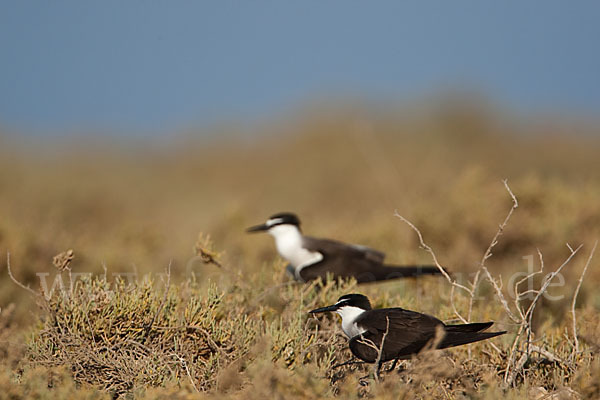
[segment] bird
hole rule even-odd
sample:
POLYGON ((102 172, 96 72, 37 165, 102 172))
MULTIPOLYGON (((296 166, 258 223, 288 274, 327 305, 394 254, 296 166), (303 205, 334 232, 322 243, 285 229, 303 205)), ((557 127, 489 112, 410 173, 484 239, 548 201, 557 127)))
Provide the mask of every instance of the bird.
POLYGON ((274 237, 277 250, 281 256, 289 262, 286 270, 296 281, 307 282, 320 278, 325 280, 328 274, 332 275, 334 280, 341 279, 355 278, 358 283, 381 281, 392 279, 442 274, 440 268, 433 266, 393 266, 384 264, 385 253, 361 245, 347 244, 336 240, 310 237, 302 234, 300 227, 300 220, 295 214, 287 212, 271 215, 265 223, 248 228, 246 232, 267 232, 274 237))
POLYGON ((482 332, 492 326, 494 322, 472 323, 453 325, 446 325, 440 320, 433 316, 396 307, 392 308, 372 309, 369 299, 361 294, 348 294, 340 297, 335 304, 309 311, 312 314, 328 312, 334 312, 342 317, 341 328, 349 340, 349 347, 353 355, 367 363, 378 363, 376 376, 384 362, 395 360, 390 370, 393 370, 398 360, 410 358, 429 346, 436 349, 442 349, 466 344, 488 339, 505 334, 507 331, 489 332, 482 332))

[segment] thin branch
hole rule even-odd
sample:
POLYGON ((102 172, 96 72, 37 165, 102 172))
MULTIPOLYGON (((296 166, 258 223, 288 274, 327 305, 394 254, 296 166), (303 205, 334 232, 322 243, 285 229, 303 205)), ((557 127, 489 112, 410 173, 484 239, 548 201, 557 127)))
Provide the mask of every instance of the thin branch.
POLYGON ((177 358, 184 368, 193 387, 196 392, 200 393, 200 391, 197 387, 192 376, 187 364, 187 363, 183 357, 176 353, 172 354, 177 358))
MULTIPOLYGON (((467 321, 471 319, 474 300, 481 273, 485 267, 485 263, 492 255, 493 248, 498 244, 499 238, 503 233, 513 213, 518 207, 518 202, 516 197, 508 185, 508 180, 504 178, 503 183, 513 202, 513 204, 502 223, 499 226, 499 227, 482 257, 477 271, 472 283, 472 290, 467 317, 467 321)), ((486 271, 489 280, 492 276, 486 271)), ((508 306, 507 302, 503 300, 503 305, 508 306)), ((497 293, 501 293, 501 291, 497 289, 497 293)), ((496 286, 495 281, 492 285, 496 286)))
POLYGON ((573 249, 567 241, 566 245, 569 249, 572 253, 573 251, 573 249))
POLYGON ((554 362, 558 362, 564 364, 566 363, 559 357, 553 353, 545 349, 539 347, 535 345, 530 345, 530 347, 531 351, 535 352, 547 358, 549 361, 554 362))
POLYGON ((16 279, 13 275, 11 270, 10 261, 10 254, 11 253, 7 252, 7 268, 9 276, 13 282, 23 289, 27 290, 35 296, 38 296, 39 294, 28 286, 26 286, 16 279))
POLYGON ((451 290, 450 297, 450 301, 453 311, 462 323, 468 323, 468 322, 458 311, 454 302, 455 285, 452 285, 451 290))
POLYGON ((491 275, 487 268, 488 267, 483 266, 482 271, 485 273, 488 280, 492 285, 495 291, 498 298, 510 319, 514 322, 519 323, 522 321, 514 315, 509 306, 507 301, 504 296, 501 289, 496 282, 496 281, 491 275))
POLYGON ((535 275, 543 273, 544 267, 544 260, 541 251, 537 247, 537 252, 539 257, 540 263, 540 270, 526 275, 526 276, 514 284, 514 290, 515 297, 514 301, 514 305, 520 316, 521 320, 524 320, 526 317, 524 313, 523 307, 521 305, 521 301, 524 296, 529 293, 537 293, 537 291, 532 289, 528 290, 524 292, 519 292, 519 286, 526 281, 532 279, 535 275))
MULTIPOLYGON (((519 312, 523 317, 519 323, 519 329, 511 346, 508 359, 504 373, 504 379, 505 383, 512 385, 517 375, 524 365, 524 361, 526 361, 534 349, 531 339, 532 333, 531 327, 533 314, 537 304, 542 295, 546 292, 551 282, 572 259, 581 248, 582 244, 573 250, 572 247, 568 246, 571 252, 564 262, 553 272, 549 276, 538 290, 532 290, 536 295, 524 314, 521 309, 519 312), (515 357, 519 343, 524 334, 526 337, 525 345, 527 347, 517 362, 515 357)), ((540 257, 543 269, 543 258, 540 251, 538 250, 540 257)), ((522 293, 516 293, 518 300, 522 297, 522 293)), ((519 309, 521 303, 516 302, 519 309)))
POLYGON ((430 254, 432 258, 434 263, 446 279, 452 286, 452 290, 450 298, 451 303, 455 314, 462 322, 466 323, 467 321, 458 311, 454 303, 453 298, 454 292, 454 288, 457 287, 463 290, 472 295, 472 290, 454 280, 448 273, 441 265, 438 260, 437 257, 431 247, 425 243, 422 235, 419 229, 411 222, 401 215, 395 209, 394 215, 400 219, 408 225, 417 235, 419 239, 420 245, 425 250, 430 254))
POLYGON ((375 366, 376 370, 375 376, 376 380, 379 380, 379 371, 382 360, 384 345, 387 336, 389 332, 389 318, 390 317, 386 316, 386 330, 383 335, 382 339, 381 344, 378 350, 378 355, 377 357, 375 366))
POLYGON ((578 294, 582 285, 583 279, 589 266, 595 252, 596 248, 598 244, 598 240, 596 240, 588 258, 581 274, 578 281, 578 284, 574 293, 572 302, 571 306, 572 320, 572 328, 574 343, 574 347, 572 357, 579 352, 579 343, 577 335, 577 327, 576 312, 575 310, 578 294))
POLYGON ((455 284, 463 289, 468 292, 471 292, 468 288, 455 282, 450 276, 447 272, 440 264, 437 257, 433 251, 430 246, 425 243, 422 235, 418 228, 411 222, 401 215, 395 209, 394 215, 400 219, 408 225, 415 231, 418 236, 420 243, 421 247, 425 249, 432 257, 435 264, 442 274, 451 284, 455 284))
POLYGON ((362 334, 358 342, 374 349, 377 353, 377 357, 375 363, 375 367, 374 365, 375 371, 374 375, 376 381, 379 381, 379 374, 380 364, 382 359, 384 343, 389 331, 389 317, 386 316, 386 330, 383 335, 380 346, 377 346, 373 340, 366 338, 362 334))
POLYGON ((560 266, 558 269, 551 273, 549 278, 545 280, 544 284, 543 284, 538 293, 529 307, 526 314, 529 314, 529 319, 531 322, 531 314, 532 314, 537 302, 541 296, 547 289, 554 277, 560 273, 562 269, 566 266, 582 247, 584 244, 580 244, 577 248, 571 251, 571 254, 567 258, 560 266))

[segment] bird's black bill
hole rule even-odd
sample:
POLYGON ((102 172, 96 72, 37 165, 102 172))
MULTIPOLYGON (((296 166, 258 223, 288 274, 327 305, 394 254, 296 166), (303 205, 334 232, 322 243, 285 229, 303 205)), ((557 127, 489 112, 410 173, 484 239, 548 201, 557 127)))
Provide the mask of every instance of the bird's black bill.
POLYGON ((262 225, 258 225, 250 227, 246 229, 246 232, 251 233, 256 232, 260 232, 268 230, 269 228, 270 227, 265 224, 260 224, 262 225))
POLYGON ((316 314, 314 313, 332 312, 337 310, 339 308, 335 305, 331 305, 331 306, 324 307, 316 309, 309 311, 309 313, 316 314))

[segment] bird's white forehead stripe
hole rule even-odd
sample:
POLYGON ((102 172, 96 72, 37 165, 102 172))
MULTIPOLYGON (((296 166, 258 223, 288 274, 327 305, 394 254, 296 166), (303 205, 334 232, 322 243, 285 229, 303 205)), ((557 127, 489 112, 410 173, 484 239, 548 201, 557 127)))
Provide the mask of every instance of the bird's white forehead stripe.
POLYGON ((279 223, 283 222, 283 219, 281 218, 273 218, 275 219, 270 219, 266 221, 266 225, 268 226, 272 226, 279 223))

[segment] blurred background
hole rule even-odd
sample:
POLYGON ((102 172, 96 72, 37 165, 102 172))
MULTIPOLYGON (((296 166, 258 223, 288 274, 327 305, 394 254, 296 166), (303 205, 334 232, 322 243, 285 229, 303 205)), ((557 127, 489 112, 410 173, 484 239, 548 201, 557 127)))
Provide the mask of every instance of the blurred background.
MULTIPOLYGON (((419 247, 414 233, 393 215, 394 209, 417 225, 444 265, 455 271, 473 271, 512 202, 500 181, 506 178, 521 203, 490 262, 495 271, 523 270, 526 264, 522 257, 541 251, 553 267, 569 253, 566 244, 590 246, 600 233, 600 86, 599 77, 600 6, 595 2, 452 2, 263 2, 21 1, 0 4, 0 255, 10 251, 15 275, 35 288, 39 272, 53 272, 52 256, 67 249, 75 249, 74 271, 100 272, 105 264, 110 272, 162 271, 172 259, 174 273, 184 275, 200 232, 210 235, 227 268, 247 274, 262 271, 284 275, 270 238, 245 236, 244 228, 283 210, 299 213, 306 233, 369 245, 387 252, 390 263, 431 262, 419 247)), ((0 306, 14 300, 18 289, 1 274, 0 306)), ((600 297, 590 292, 592 304, 600 308, 600 297)), ((591 268, 588 276, 600 279, 600 272, 591 268)), ((565 271, 579 277, 580 269, 565 271)))

